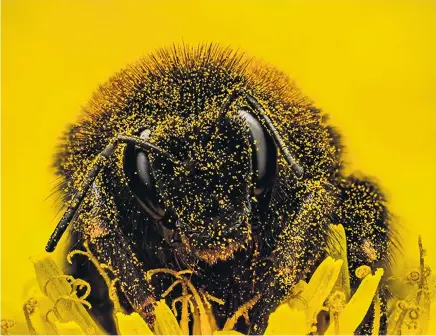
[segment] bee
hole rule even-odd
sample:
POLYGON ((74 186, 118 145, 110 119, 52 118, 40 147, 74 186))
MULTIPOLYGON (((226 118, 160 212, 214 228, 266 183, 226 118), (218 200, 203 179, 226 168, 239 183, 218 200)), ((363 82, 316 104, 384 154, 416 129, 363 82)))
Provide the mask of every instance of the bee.
MULTIPOLYGON (((243 53, 213 44, 190 47, 185 45, 161 49, 116 74, 94 94, 79 120, 67 130, 58 149, 54 166, 61 179, 59 191, 68 207, 45 248, 52 252, 68 226, 72 223, 71 248, 80 248, 85 242, 101 264, 109 265, 118 279, 118 288, 125 310, 137 312, 152 326, 154 303, 168 286, 168 278, 149 283, 143 273, 151 269, 192 270, 191 280, 195 287, 223 300, 225 304, 212 306, 219 328, 244 303, 257 298, 246 319, 239 319, 235 327, 239 332, 261 334, 265 330, 269 315, 289 294, 298 281, 307 280, 326 255, 326 240, 329 224, 340 223, 345 227, 348 241, 347 251, 350 271, 362 265, 379 266, 387 262, 390 239, 390 217, 383 194, 370 178, 343 174, 342 147, 338 133, 329 125, 327 116, 299 91, 286 74, 263 62, 247 58, 243 53)), ((91 264, 81 262, 73 265, 72 273, 94 284, 90 299, 93 314, 109 332, 115 333, 111 316, 112 306, 99 274, 91 264)), ((370 315, 359 328, 359 333, 369 332, 370 315)), ((351 273, 352 286, 357 289, 358 279, 351 273)), ((175 296, 166 297, 169 303, 175 296)))

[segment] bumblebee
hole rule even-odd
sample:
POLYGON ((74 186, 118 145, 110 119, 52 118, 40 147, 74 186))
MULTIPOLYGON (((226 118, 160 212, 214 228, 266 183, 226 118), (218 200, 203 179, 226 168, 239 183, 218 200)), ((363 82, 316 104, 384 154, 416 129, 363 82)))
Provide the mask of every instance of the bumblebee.
MULTIPOLYGON (((192 270, 191 281, 196 287, 224 301, 222 305, 212 305, 219 327, 243 304, 256 298, 255 303, 248 313, 248 319, 240 318, 235 326, 238 331, 249 334, 261 334, 265 330, 269 314, 286 298, 299 280, 307 280, 325 256, 327 230, 330 223, 344 224, 348 241, 347 251, 350 271, 362 265, 379 267, 387 262, 390 239, 390 217, 383 194, 369 178, 343 174, 342 148, 339 135, 328 122, 328 118, 303 95, 286 75, 268 64, 248 58, 232 49, 212 44, 193 47, 184 46, 162 49, 119 72, 97 90, 78 121, 68 128, 58 149, 54 166, 61 179, 58 189, 68 207, 46 246, 47 251, 53 251, 68 226, 72 222, 71 249, 81 248, 85 242, 101 264, 109 265, 118 281, 118 290, 127 311, 136 311, 152 326, 154 301, 170 286, 166 277, 149 282, 144 275, 149 269, 164 268, 179 271, 192 270)), ((82 260, 73 264, 71 273, 90 282, 93 289, 91 295, 92 312, 108 332, 115 333, 111 313, 113 308, 100 276, 91 263, 82 260)), ((358 332, 367 333, 371 325, 370 312, 358 332)), ((352 286, 357 287, 358 279, 351 273, 352 286)), ((170 303, 176 293, 165 297, 170 303)))

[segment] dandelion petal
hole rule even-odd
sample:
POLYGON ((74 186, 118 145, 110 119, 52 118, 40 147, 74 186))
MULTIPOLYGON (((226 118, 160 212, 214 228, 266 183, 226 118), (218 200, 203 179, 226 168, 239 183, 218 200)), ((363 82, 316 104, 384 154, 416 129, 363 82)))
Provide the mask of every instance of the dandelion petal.
POLYGON ((299 310, 291 308, 288 304, 282 304, 270 315, 268 325, 264 335, 302 335, 307 334, 308 330, 307 331, 306 315, 304 311, 299 310))
POLYGON ((381 304, 380 299, 377 294, 375 301, 376 299, 374 306, 374 319, 372 331, 372 335, 379 335, 380 326, 381 314, 381 304))
MULTIPOLYGON (((375 273, 375 275, 367 275, 362 281, 359 287, 343 310, 338 319, 339 325, 339 330, 341 334, 353 334, 364 318, 373 300, 380 281, 383 274, 383 269, 379 268, 375 273)), ((336 333, 334 324, 331 324, 325 334, 330 334, 331 335, 336 333)))
POLYGON ((116 319, 121 335, 153 335, 153 333, 150 329, 146 322, 143 320, 139 314, 135 312, 129 315, 126 315, 122 313, 118 312, 116 315, 116 319))
POLYGON ((79 325, 74 321, 66 322, 64 323, 56 321, 55 323, 57 331, 59 332, 59 335, 82 335, 84 334, 81 329, 79 325))
POLYGON ((327 254, 336 259, 343 260, 342 268, 335 287, 339 290, 344 291, 347 301, 350 297, 350 280, 348 263, 347 252, 347 244, 345 231, 343 225, 335 225, 331 224, 329 227, 329 231, 327 241, 327 254))
POLYGON ((227 331, 216 331, 212 334, 215 335, 221 335, 219 336, 226 335, 245 335, 241 333, 234 330, 229 330, 227 331))
POLYGON ((170 308, 166 305, 165 300, 160 300, 157 304, 155 310, 156 321, 155 324, 155 333, 162 335, 184 335, 174 315, 170 308))
POLYGON ((75 293, 70 294, 72 286, 66 279, 67 276, 61 272, 59 268, 49 255, 45 254, 38 257, 33 257, 30 259, 34 265, 37 278, 40 289, 55 305, 53 308, 63 321, 72 321, 76 322, 84 333, 89 334, 104 334, 104 332, 102 331, 82 304, 75 293), (70 297, 70 301, 65 299, 70 297))
POLYGON ((316 317, 322 308, 325 301, 331 292, 338 278, 343 262, 342 260, 335 260, 331 257, 327 257, 316 270, 302 294, 303 300, 307 304, 307 308, 306 312, 309 326, 316 321, 316 317))

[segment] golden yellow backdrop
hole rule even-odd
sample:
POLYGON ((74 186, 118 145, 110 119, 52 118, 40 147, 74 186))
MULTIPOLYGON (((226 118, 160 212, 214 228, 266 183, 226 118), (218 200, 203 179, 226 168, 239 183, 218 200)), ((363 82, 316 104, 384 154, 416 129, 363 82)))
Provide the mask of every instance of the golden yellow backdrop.
POLYGON ((242 49, 275 65, 293 77, 303 92, 313 99, 317 105, 331 115, 331 122, 342 132, 349 172, 356 170, 377 178, 390 200, 391 209, 404 229, 406 258, 418 258, 417 235, 422 233, 431 263, 435 271, 436 179, 436 65, 436 2, 419 0, 397 1, 142 1, 63 0, 43 1, 3 0, 2 5, 2 301, 3 316, 13 315, 21 309, 25 288, 34 272, 28 257, 43 252, 46 241, 55 225, 57 209, 53 207, 55 197, 48 198, 55 181, 50 167, 57 140, 68 123, 74 122, 84 104, 98 84, 103 82, 114 72, 156 48, 176 42, 195 43, 212 41, 242 49))

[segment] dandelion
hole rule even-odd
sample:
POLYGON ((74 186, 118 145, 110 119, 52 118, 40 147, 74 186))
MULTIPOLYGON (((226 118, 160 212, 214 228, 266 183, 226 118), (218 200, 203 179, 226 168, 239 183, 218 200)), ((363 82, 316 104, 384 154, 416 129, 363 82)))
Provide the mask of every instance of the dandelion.
MULTIPOLYGON (((330 256, 322 262, 308 283, 302 281, 297 286, 299 294, 280 306, 270 316, 266 334, 323 334, 327 335, 340 334, 353 334, 364 318, 371 304, 374 304, 374 320, 372 330, 372 335, 378 335, 380 330, 381 304, 378 295, 378 288, 384 272, 380 267, 374 273, 368 265, 362 265, 355 270, 356 276, 362 280, 360 285, 351 298, 348 268, 346 257, 346 238, 342 225, 331 225, 327 251, 330 256), (330 314, 330 320, 328 324, 322 318, 325 313, 330 314), (344 260, 334 260, 331 256, 344 260)), ((431 295, 436 287, 434 282, 431 287, 428 280, 432 271, 424 262, 425 251, 422 246, 421 238, 419 239, 420 257, 420 267, 409 272, 403 282, 415 287, 405 300, 393 299, 391 303, 395 308, 389 312, 388 327, 388 334, 426 334, 429 330, 436 332, 435 320, 430 318, 431 314, 431 295)))
MULTIPOLYGON (((110 296, 114 303, 115 310, 114 317, 118 333, 122 335, 185 335, 189 334, 189 320, 192 316, 194 327, 194 333, 203 335, 222 334, 240 334, 232 329, 240 316, 245 316, 247 312, 254 304, 255 299, 243 305, 226 323, 223 330, 218 330, 216 322, 211 310, 211 301, 223 305, 223 301, 208 294, 197 290, 185 275, 189 275, 191 271, 176 272, 168 269, 158 269, 147 272, 147 278, 159 273, 167 273, 175 276, 175 281, 162 296, 155 306, 155 323, 152 330, 137 312, 128 315, 122 312, 116 294, 112 292, 110 296), (181 285, 183 289, 183 296, 174 300, 172 309, 165 303, 165 298, 177 285, 181 285), (178 323, 176 306, 177 302, 182 304, 182 315, 178 323)), ((71 276, 62 274, 57 266, 49 256, 44 256, 40 258, 32 258, 41 292, 37 298, 31 298, 23 304, 23 316, 26 321, 29 334, 38 335, 105 334, 86 310, 92 307, 85 299, 90 293, 91 289, 88 283, 80 279, 75 279, 71 276)), ((103 273, 110 292, 114 290, 114 283, 107 275, 105 269, 110 269, 106 266, 98 264, 98 270, 103 273)), ((1 324, 3 334, 7 334, 14 329, 15 321, 4 319, 1 324)), ((92 262, 98 262, 87 248, 86 251, 73 251, 68 257, 69 261, 76 254, 86 255, 92 262)))
POLYGON ((331 323, 325 334, 327 335, 338 334, 353 334, 364 318, 370 306, 373 301, 380 281, 383 274, 383 269, 379 268, 374 275, 367 275, 362 281, 359 287, 350 300, 343 308, 342 311, 335 311, 334 318, 334 323, 331 323))
POLYGON ((431 269, 425 263, 425 250, 423 247, 421 238, 420 236, 418 241, 419 253, 419 268, 411 270, 404 278, 402 282, 409 287, 409 292, 406 297, 393 303, 393 307, 388 320, 388 333, 395 334, 425 334, 429 331, 432 333, 436 333, 435 319, 431 319, 431 304, 434 299, 434 289, 436 289, 436 285, 435 281, 431 279, 431 269))
MULTIPOLYGON (((327 248, 327 257, 318 267, 311 277, 308 283, 301 281, 295 285, 289 299, 281 304, 270 316, 265 335, 286 334, 326 334, 353 334, 367 314, 369 307, 373 305, 373 322, 372 335, 378 335, 380 330, 381 305, 378 293, 380 284, 384 271, 380 268, 373 272, 369 266, 363 265, 354 270, 355 275, 362 281, 355 292, 351 293, 347 258, 345 233, 342 225, 331 225, 327 248)), ((154 306, 155 321, 153 326, 149 326, 138 313, 125 314, 119 302, 115 287, 115 281, 106 273, 111 271, 107 265, 100 264, 85 245, 85 251, 73 251, 68 256, 69 261, 77 254, 85 255, 92 261, 101 274, 109 289, 109 295, 114 305, 114 319, 119 335, 152 335, 156 334, 185 335, 191 334, 202 335, 220 335, 241 334, 234 330, 237 321, 241 316, 248 322, 248 313, 260 297, 260 294, 242 305, 226 322, 220 331, 213 313, 212 304, 225 304, 222 300, 196 288, 189 280, 192 271, 188 270, 178 272, 163 268, 148 271, 145 275, 148 280, 162 273, 172 276, 174 281, 161 296, 154 306), (177 286, 181 286, 181 296, 167 304, 168 296, 177 286), (190 330, 190 320, 193 326, 190 330)), ((34 265, 40 293, 24 302, 22 310, 23 322, 5 318, 1 322, 1 334, 22 333, 22 329, 16 330, 18 326, 26 325, 28 334, 41 335, 106 334, 87 312, 91 306, 86 299, 91 291, 90 285, 84 281, 62 273, 50 257, 31 258, 34 265)), ((420 256, 418 268, 412 270, 400 280, 403 284, 410 287, 409 293, 405 298, 392 300, 388 318, 388 334, 424 334, 435 329, 435 319, 430 318, 434 312, 430 310, 436 282, 431 278, 431 270, 425 263, 425 252, 419 239, 420 256)))
POLYGON ((318 314, 323 310, 329 311, 334 320, 330 324, 325 334, 352 334, 362 321, 371 304, 383 273, 383 269, 378 269, 375 275, 370 275, 365 278, 358 289, 347 303, 344 291, 338 290, 332 293, 332 290, 337 280, 342 265, 342 261, 336 261, 329 257, 323 261, 314 274, 308 284, 301 286, 304 288, 299 297, 292 299, 285 304, 281 305, 275 312, 271 314, 266 334, 270 335, 275 334, 306 334, 318 332, 317 323, 318 314), (327 307, 323 306, 327 300, 327 307), (287 325, 284 321, 290 321, 287 325))

